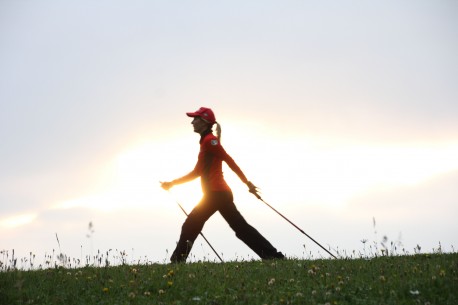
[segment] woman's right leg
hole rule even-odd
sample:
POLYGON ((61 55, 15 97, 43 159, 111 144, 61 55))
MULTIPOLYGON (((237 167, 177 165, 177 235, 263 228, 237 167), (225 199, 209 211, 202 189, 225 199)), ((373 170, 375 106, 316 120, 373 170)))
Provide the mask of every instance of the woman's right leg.
POLYGON ((179 240, 170 260, 173 262, 184 262, 188 256, 191 250, 193 244, 195 240, 203 228, 205 223, 216 211, 215 205, 204 197, 201 201, 191 212, 183 224, 179 240))
POLYGON ((247 222, 238 210, 233 202, 233 198, 231 193, 220 193, 221 198, 217 201, 219 204, 219 210, 221 214, 235 232, 237 237, 241 240, 257 254, 263 259, 283 259, 284 255, 280 252, 265 238, 253 227, 249 224, 247 222))

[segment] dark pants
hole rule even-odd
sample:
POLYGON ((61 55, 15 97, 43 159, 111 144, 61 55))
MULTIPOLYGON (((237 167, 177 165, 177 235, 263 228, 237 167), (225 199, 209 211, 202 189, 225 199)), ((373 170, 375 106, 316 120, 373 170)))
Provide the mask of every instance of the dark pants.
POLYGON ((201 231, 206 221, 217 211, 219 212, 235 232, 237 237, 241 240, 263 259, 284 258, 283 254, 275 249, 256 229, 249 225, 237 209, 233 201, 233 196, 231 192, 210 192, 205 195, 201 201, 192 211, 188 216, 183 225, 179 241, 176 248, 171 257, 171 262, 184 262, 191 250, 193 243, 201 231))

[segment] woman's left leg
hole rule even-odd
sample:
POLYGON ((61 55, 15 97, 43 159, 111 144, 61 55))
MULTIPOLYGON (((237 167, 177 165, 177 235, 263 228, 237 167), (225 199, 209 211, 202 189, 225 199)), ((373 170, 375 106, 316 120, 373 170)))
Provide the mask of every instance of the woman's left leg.
POLYGON ((179 240, 175 249, 171 257, 171 262, 184 262, 188 256, 191 250, 193 244, 195 240, 203 228, 205 223, 216 211, 216 207, 214 203, 210 201, 208 197, 204 197, 201 201, 189 214, 187 218, 183 224, 179 240))

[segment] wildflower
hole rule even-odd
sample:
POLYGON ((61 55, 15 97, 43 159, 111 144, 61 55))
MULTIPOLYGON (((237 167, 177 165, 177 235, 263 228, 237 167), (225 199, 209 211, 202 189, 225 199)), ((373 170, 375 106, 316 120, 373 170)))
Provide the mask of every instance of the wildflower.
POLYGON ((335 290, 336 292, 340 292, 341 288, 340 287, 336 287, 335 290))
POLYGON ((173 285, 173 281, 168 281, 167 284, 169 287, 173 285))
POLYGON ((308 274, 313 275, 315 274, 315 271, 313 269, 309 269, 308 272, 308 274))
POLYGON ((410 293, 413 295, 418 295, 421 293, 417 290, 410 290, 410 293))
POLYGON ((160 289, 159 291, 158 289, 158 294, 161 295, 165 293, 166 292, 162 289, 160 289))
POLYGON ((191 273, 187 276, 191 279, 191 278, 195 278, 195 274, 191 273))
POLYGON ((137 297, 136 296, 134 292, 130 292, 128 295, 128 297, 133 299, 133 298, 137 297))
POLYGON ((145 291, 144 294, 145 296, 149 296, 152 294, 148 291, 145 291))
POLYGON ((271 278, 268 282, 269 287, 270 286, 274 284, 275 282, 275 278, 271 278))
POLYGON ((304 295, 300 292, 298 292, 297 294, 296 292, 296 297, 301 297, 304 295))
POLYGON ((443 270, 440 270, 439 275, 442 277, 444 277, 446 273, 445 274, 445 270, 441 269, 443 270))
POLYGON ((173 270, 169 270, 169 271, 167 275, 169 277, 173 276, 174 275, 174 271, 173 270))
POLYGON ((317 291, 316 290, 312 290, 311 294, 314 295, 318 294, 317 293, 317 291))
POLYGON ((379 278, 381 282, 386 282, 386 279, 382 274, 379 278))
POLYGON ((109 292, 109 288, 105 287, 101 290, 105 293, 108 293, 109 292))
POLYGON ((135 268, 132 268, 131 271, 131 272, 135 274, 139 271, 135 268))

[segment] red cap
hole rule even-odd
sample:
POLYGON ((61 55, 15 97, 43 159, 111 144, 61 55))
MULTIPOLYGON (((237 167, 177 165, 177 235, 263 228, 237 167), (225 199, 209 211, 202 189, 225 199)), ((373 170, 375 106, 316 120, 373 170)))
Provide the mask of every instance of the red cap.
POLYGON ((214 114, 213 112, 210 108, 202 107, 197 110, 198 111, 192 112, 186 112, 187 116, 192 117, 200 117, 206 121, 207 121, 212 124, 216 123, 216 119, 214 114))

